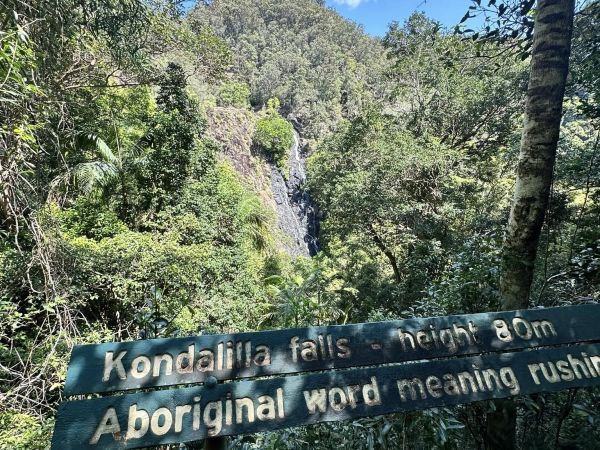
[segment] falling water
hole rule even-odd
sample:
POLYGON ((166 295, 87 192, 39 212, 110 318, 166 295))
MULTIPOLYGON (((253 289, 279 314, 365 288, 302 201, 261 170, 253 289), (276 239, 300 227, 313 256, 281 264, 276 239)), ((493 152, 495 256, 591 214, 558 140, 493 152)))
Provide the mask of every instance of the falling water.
POLYGON ((293 256, 314 256, 318 250, 317 234, 318 228, 315 209, 311 201, 309 193, 305 186, 306 177, 305 162, 305 156, 302 150, 298 133, 294 130, 293 142, 288 155, 289 172, 288 181, 285 180, 280 170, 272 163, 270 164, 271 172, 271 184, 273 195, 276 205, 279 228, 284 235, 284 248, 293 256))

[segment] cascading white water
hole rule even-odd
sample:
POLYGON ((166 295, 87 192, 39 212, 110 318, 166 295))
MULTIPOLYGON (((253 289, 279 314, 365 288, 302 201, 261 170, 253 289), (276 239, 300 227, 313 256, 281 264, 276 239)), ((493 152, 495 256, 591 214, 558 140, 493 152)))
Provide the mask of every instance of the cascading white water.
POLYGON ((311 256, 317 253, 318 249, 317 236, 317 223, 315 210, 311 202, 309 194, 304 185, 306 180, 305 157, 302 152, 299 134, 294 130, 294 139, 288 155, 289 173, 287 182, 281 172, 274 164, 270 162, 272 192, 275 200, 279 227, 284 236, 284 245, 289 254, 293 256, 311 256))

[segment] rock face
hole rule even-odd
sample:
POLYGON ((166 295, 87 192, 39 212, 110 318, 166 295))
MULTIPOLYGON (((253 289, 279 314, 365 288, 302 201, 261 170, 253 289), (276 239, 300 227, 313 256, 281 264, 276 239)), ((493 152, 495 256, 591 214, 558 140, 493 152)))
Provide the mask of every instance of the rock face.
POLYGON ((304 185, 306 180, 305 163, 305 158, 298 133, 294 130, 294 140, 288 155, 289 174, 287 182, 281 172, 274 164, 270 162, 271 174, 271 187, 276 206, 278 226, 284 236, 283 245, 286 251, 293 256, 314 256, 318 250, 318 244, 317 240, 318 226, 315 209, 311 201, 310 196, 304 185))
POLYGON ((266 208, 275 211, 280 247, 291 256, 314 256, 318 250, 318 224, 316 212, 305 186, 306 176, 305 163, 306 155, 299 134, 294 130, 294 139, 288 155, 289 174, 286 179, 280 169, 272 162, 267 162, 263 155, 253 152, 252 139, 256 117, 251 111, 229 108, 216 107, 207 112, 209 125, 207 134, 220 144, 222 157, 230 163, 240 175, 247 187, 258 194, 266 208))

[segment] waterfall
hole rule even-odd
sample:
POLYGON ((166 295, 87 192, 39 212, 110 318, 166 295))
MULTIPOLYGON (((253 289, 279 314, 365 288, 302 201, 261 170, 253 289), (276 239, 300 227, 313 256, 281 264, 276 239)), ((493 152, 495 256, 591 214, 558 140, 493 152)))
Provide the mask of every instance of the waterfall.
POLYGON ((305 186, 306 176, 305 162, 306 156, 303 151, 298 133, 294 129, 293 142, 288 155, 289 174, 287 182, 281 172, 274 163, 270 163, 271 175, 271 186, 276 206, 278 226, 284 237, 284 247, 291 256, 314 256, 318 250, 317 234, 319 229, 315 209, 311 201, 309 193, 305 186))

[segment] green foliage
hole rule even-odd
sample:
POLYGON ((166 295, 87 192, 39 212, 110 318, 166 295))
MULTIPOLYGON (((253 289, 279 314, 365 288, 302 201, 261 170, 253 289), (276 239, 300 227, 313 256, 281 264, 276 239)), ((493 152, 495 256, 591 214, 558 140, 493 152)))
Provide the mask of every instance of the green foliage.
POLYGON ((276 324, 280 326, 295 327, 313 325, 321 325, 335 323, 345 323, 348 316, 348 311, 352 306, 353 297, 356 291, 341 279, 339 272, 328 258, 323 255, 319 255, 311 259, 298 258, 293 262, 290 272, 286 275, 271 275, 265 280, 272 299, 271 310, 265 314, 263 321, 266 324, 276 324))
POLYGON ((310 188, 327 218, 322 226, 325 242, 350 239, 371 256, 360 269, 370 271, 376 259, 381 259, 378 270, 390 275, 389 286, 382 294, 404 302, 388 302, 389 308, 401 308, 420 296, 428 281, 440 271, 443 263, 441 248, 445 240, 448 209, 444 204, 443 181, 457 155, 432 139, 416 139, 396 125, 393 120, 375 111, 370 111, 343 127, 320 147, 309 161, 311 173, 310 188))
POLYGON ((533 299, 543 305, 570 302, 577 298, 594 299, 598 296, 598 275, 600 231, 598 224, 598 214, 600 210, 600 180, 598 176, 600 165, 600 140, 594 119, 590 120, 587 108, 582 108, 582 103, 577 97, 566 100, 564 107, 565 113, 557 155, 554 182, 545 228, 542 233, 539 254, 539 270, 535 275, 533 299))
POLYGON ((500 51, 495 45, 476 43, 470 40, 464 40, 441 29, 440 25, 421 14, 413 14, 401 28, 397 23, 392 25, 384 40, 385 47, 389 49, 393 64, 388 74, 396 81, 393 94, 397 108, 409 114, 403 118, 409 129, 417 135, 435 135, 442 143, 455 148, 472 147, 474 154, 482 155, 505 144, 513 131, 514 119, 520 113, 524 82, 527 66, 511 59, 503 60, 500 68, 499 62, 491 63, 488 57, 500 51))
POLYGON ((192 73, 206 81, 214 82, 222 79, 232 63, 233 56, 229 47, 222 39, 217 36, 212 28, 205 26, 196 26, 188 21, 182 20, 182 12, 177 10, 179 5, 175 2, 167 1, 153 2, 154 13, 150 18, 149 23, 150 35, 152 39, 149 46, 156 52, 163 55, 167 61, 175 60, 180 64, 186 67, 187 74, 192 73))
POLYGON ((163 294, 160 304, 161 314, 177 329, 184 333, 198 332, 200 326, 226 330, 248 328, 259 312, 249 309, 247 305, 252 297, 252 289, 246 286, 252 279, 244 262, 244 255, 241 250, 224 246, 214 246, 210 243, 200 244, 180 245, 174 236, 159 237, 146 233, 128 232, 96 242, 81 237, 70 242, 77 261, 71 271, 78 274, 78 282, 73 293, 81 299, 83 309, 89 314, 101 317, 103 323, 117 325, 120 320, 135 320, 139 311, 148 306, 143 295, 149 285, 159 286, 163 294), (241 275, 232 280, 229 274, 234 267, 241 275))
MULTIPOLYGON (((186 75, 182 67, 175 63, 170 62, 160 80, 160 88, 156 100, 158 107, 160 111, 177 111, 186 118, 190 118, 195 112, 195 106, 185 91, 186 85, 186 75)), ((199 125, 192 124, 192 128, 199 127, 199 125)))
POLYGON ((185 91, 186 82, 183 70, 179 65, 172 63, 166 69, 157 98, 157 112, 151 119, 149 130, 142 143, 146 148, 144 156, 138 165, 139 171, 139 184, 152 187, 143 197, 143 206, 144 210, 161 211, 167 204, 171 203, 182 188, 189 174, 191 158, 198 139, 206 126, 206 120, 201 117, 196 106, 185 91))
POLYGON ((190 158, 189 171, 190 179, 197 180, 201 180, 209 172, 214 168, 217 161, 217 155, 219 151, 219 146, 215 142, 208 138, 205 137, 198 141, 197 141, 190 158))
POLYGON ((306 137, 319 138, 335 128, 335 124, 343 117, 357 114, 362 106, 375 96, 381 97, 385 90, 382 73, 386 61, 379 40, 369 36, 358 26, 341 18, 335 11, 314 0, 216 0, 209 2, 199 2, 188 17, 193 27, 209 26, 230 45, 236 57, 232 68, 238 79, 246 81, 250 87, 252 105, 259 107, 265 104, 269 98, 279 97, 285 115, 291 114, 303 124, 306 137))
POLYGON ((239 437, 234 440, 233 449, 238 450, 270 449, 275 450, 286 449, 293 450, 328 450, 339 447, 355 448, 359 446, 362 448, 384 450, 400 448, 439 449, 461 449, 465 442, 464 425, 459 422, 451 410, 446 408, 427 410, 424 414, 412 413, 392 415, 304 427, 298 427, 264 435, 239 437))
POLYGON ((288 152, 293 143, 293 126, 283 118, 279 114, 276 110, 276 104, 270 100, 266 115, 257 121, 255 131, 253 137, 253 143, 266 152, 268 156, 272 158, 279 167, 283 169, 287 168, 287 158, 288 152))
POLYGON ((27 414, 20 413, 13 411, 7 411, 5 412, 0 412, 0 450, 43 450, 49 447, 49 436, 53 426, 53 422, 48 420, 40 420, 27 414))
POLYGON ((99 240, 103 238, 112 237, 120 233, 127 231, 127 226, 118 217, 116 213, 101 202, 98 198, 88 197, 80 197, 72 207, 59 213, 66 229, 74 236, 85 236, 91 239, 99 240))
POLYGON ((14 206, 17 197, 30 190, 30 186, 24 186, 25 174, 30 175, 31 161, 37 150, 37 142, 35 131, 38 127, 35 123, 34 115, 29 107, 34 99, 44 93, 30 76, 36 65, 35 43, 31 39, 27 30, 4 9, 0 13, 0 21, 4 24, 0 33, 0 80, 0 114, 2 118, 0 129, 0 183, 3 187, 0 191, 0 225, 10 226, 14 224, 20 208, 14 206))
MULTIPOLYGON (((393 25, 383 41, 372 38, 317 0, 217 0, 198 3, 188 14, 172 2, 108 1, 7 1, 0 10, 0 288, 0 393, 0 450, 47 448, 70 350, 76 343, 126 340, 153 336, 152 320, 165 319, 162 335, 220 332, 430 316, 497 309, 498 252, 513 187, 526 66, 507 57, 514 42, 490 36, 475 40, 456 37, 418 13, 403 26, 393 25), (253 142, 284 170, 296 127, 311 144, 307 186, 319 212, 321 253, 311 259, 282 256, 270 194, 262 191, 269 169, 249 154, 241 156, 208 138, 203 106, 214 92, 224 120, 211 121, 210 137, 249 147, 252 125, 256 123, 253 142)), ((600 161, 597 128, 598 73, 597 3, 590 1, 576 18, 570 93, 565 109, 552 195, 540 246, 532 303, 545 306, 596 300, 600 297, 600 161)), ((456 449, 481 447, 480 433, 489 402, 475 405, 300 428, 234 438, 233 449, 423 448, 456 449)), ((543 448, 574 444, 591 449, 598 445, 598 391, 590 389, 519 399, 520 447, 543 448)), ((503 11, 517 11, 513 1, 503 11)))
POLYGON ((250 90, 246 83, 231 80, 231 81, 224 82, 220 87, 217 97, 217 106, 232 107, 245 109, 250 106, 249 98, 250 96, 250 90))
POLYGON ((259 198, 255 196, 245 195, 242 202, 239 207, 238 217, 244 228, 245 234, 247 237, 249 245, 255 250, 262 254, 268 254, 273 245, 273 237, 271 233, 271 224, 273 219, 270 213, 261 204, 259 198))
POLYGON ((436 313, 440 314, 473 313, 483 311, 491 311, 499 309, 500 305, 499 293, 497 289, 499 276, 501 240, 494 234, 481 236, 477 235, 461 244, 453 255, 451 267, 447 268, 440 280, 432 287, 429 300, 441 306, 441 310, 436 313))
POLYGON ((25 29, 17 23, 12 26, 4 30, 0 31, 0 73, 3 81, 0 87, 0 95, 3 102, 12 102, 17 101, 22 97, 37 92, 37 86, 27 76, 28 71, 35 67, 35 54, 33 49, 33 45, 25 29))
POLYGON ((68 295, 78 299, 80 309, 88 316, 99 317, 104 324, 113 327, 124 321, 135 321, 149 307, 145 298, 149 286, 155 286, 161 290, 160 310, 163 317, 167 318, 172 329, 187 333, 200 331, 198 327, 223 330, 247 329, 257 322, 266 297, 258 279, 262 261, 261 254, 270 247, 270 218, 253 195, 245 191, 237 176, 228 165, 218 164, 207 169, 201 180, 187 183, 177 204, 170 207, 149 224, 155 232, 132 232, 110 212, 98 205, 95 214, 90 211, 93 207, 82 200, 74 207, 59 213, 59 217, 70 256, 68 271, 75 275, 68 295))
POLYGON ((217 164, 217 144, 203 137, 207 122, 185 85, 192 74, 203 82, 221 77, 232 58, 227 46, 207 26, 194 31, 161 2, 151 5, 134 0, 122 2, 7 2, 0 11, 0 110, 3 120, 0 131, 0 359, 2 363, 0 419, 1 423, 0 448, 46 448, 50 432, 43 421, 33 417, 52 417, 58 403, 69 353, 75 343, 135 339, 149 312, 156 309, 145 299, 150 285, 162 289, 161 313, 170 319, 169 329, 185 333, 255 327, 268 295, 261 285, 263 263, 272 246, 270 216, 256 196, 243 187, 237 174, 225 164, 217 164), (19 422, 32 429, 19 429, 19 422))
POLYGON ((272 97, 266 102, 267 112, 269 114, 276 114, 279 110, 281 107, 281 103, 278 97, 272 97))
POLYGON ((600 34, 598 23, 600 19, 600 4, 596 2, 588 2, 585 7, 576 17, 576 23, 574 28, 572 73, 575 90, 579 93, 582 100, 580 107, 587 116, 596 119, 600 118, 600 78, 597 71, 600 64, 600 52, 598 45, 600 34))

